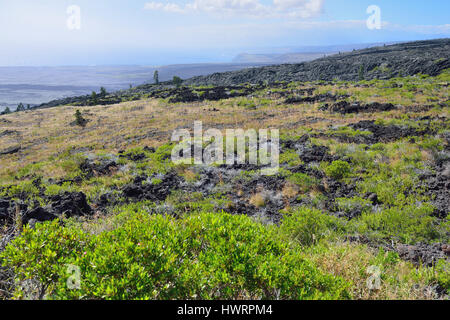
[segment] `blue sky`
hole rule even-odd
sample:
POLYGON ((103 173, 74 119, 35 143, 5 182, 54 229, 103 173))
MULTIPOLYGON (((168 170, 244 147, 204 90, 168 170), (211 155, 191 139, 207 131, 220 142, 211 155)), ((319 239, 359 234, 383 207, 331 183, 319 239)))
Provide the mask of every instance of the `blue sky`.
POLYGON ((0 65, 82 65, 135 64, 156 65, 173 63, 226 62, 241 52, 284 52, 303 46, 316 46, 413 40, 450 37, 450 0, 369 0, 150 0, 0 0, 0 61, 0 65), (377 5, 381 11, 381 30, 368 30, 366 23, 369 16, 365 10, 371 5, 377 5), (80 29, 69 30, 67 20, 72 17, 66 10, 74 4, 80 8, 80 29))

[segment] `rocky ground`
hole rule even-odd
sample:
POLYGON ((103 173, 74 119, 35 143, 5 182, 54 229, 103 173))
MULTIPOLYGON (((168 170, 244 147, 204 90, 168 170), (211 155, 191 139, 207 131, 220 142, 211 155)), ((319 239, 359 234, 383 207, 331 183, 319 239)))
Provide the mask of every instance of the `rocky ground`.
POLYGON ((437 75, 443 70, 450 67, 450 39, 422 41, 366 49, 327 57, 310 62, 298 64, 270 66, 233 72, 221 73, 189 79, 186 83, 192 85, 230 85, 248 82, 251 83, 283 81, 290 82, 294 81, 339 80, 353 81, 379 79, 388 79, 392 77, 414 75, 419 73, 433 75, 437 75))
MULTIPOLYGON (((141 206, 152 215, 174 216, 178 219, 197 211, 220 212, 248 216, 264 224, 281 226, 284 218, 300 208, 316 209, 334 219, 340 230, 330 230, 323 241, 367 246, 368 253, 383 250, 395 254, 400 260, 411 262, 408 268, 425 272, 449 261, 450 136, 448 72, 436 77, 420 76, 356 83, 339 81, 202 87, 160 88, 150 93, 145 100, 130 101, 116 105, 97 106, 81 110, 86 122, 83 127, 74 124, 73 114, 77 107, 61 107, 30 111, 0 117, 0 140, 5 148, 0 149, 0 225, 2 229, 0 251, 14 238, 20 236, 22 227, 59 219, 63 223, 68 219, 86 222, 110 215, 115 210, 134 204, 141 206), (168 141, 173 129, 192 128, 194 120, 202 120, 205 128, 280 128, 280 172, 271 176, 261 175, 260 166, 247 164, 221 165, 176 165, 169 159, 173 145, 168 141)), ((0 271, 0 291, 7 298, 14 285, 13 275, 8 268, 0 271)), ((431 281, 428 285, 438 297, 443 298, 448 292, 444 282, 431 281)), ((389 54, 389 50, 378 48, 379 54, 389 54)), ((419 44, 406 50, 416 50, 424 44, 419 44)))
MULTIPOLYGON (((191 78, 184 81, 184 86, 196 86, 195 90, 186 87, 177 89, 171 81, 163 82, 159 84, 146 84, 125 90, 104 94, 99 94, 94 98, 90 95, 66 98, 48 102, 34 107, 36 109, 67 105, 91 106, 98 105, 109 105, 129 101, 136 101, 145 98, 167 98, 172 103, 180 102, 211 101, 249 95, 264 88, 276 88, 285 87, 288 83, 298 81, 334 81, 338 80, 353 81, 383 79, 421 74, 436 75, 450 67, 450 39, 446 39, 422 41, 372 48, 330 56, 305 63, 280 65, 246 69, 239 71, 221 73, 191 78)), ((314 97, 291 97, 286 100, 287 103, 325 101, 331 98, 327 94, 314 97)), ((335 110, 343 111, 342 106, 335 110)), ((309 88, 304 93, 308 93, 309 88)))

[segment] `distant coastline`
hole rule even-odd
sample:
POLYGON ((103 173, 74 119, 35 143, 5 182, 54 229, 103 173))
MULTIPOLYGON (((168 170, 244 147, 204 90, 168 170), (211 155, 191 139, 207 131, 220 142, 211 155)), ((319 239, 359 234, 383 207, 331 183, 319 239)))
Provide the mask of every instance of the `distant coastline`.
POLYGON ((206 75, 217 72, 235 71, 254 66, 260 66, 266 64, 250 63, 213 63, 209 64, 182 64, 157 67, 151 66, 106 66, 88 67, 84 66, 62 67, 0 67, 0 112, 9 107, 13 112, 19 103, 33 106, 56 99, 89 94, 93 91, 99 91, 101 87, 105 87, 108 91, 115 91, 146 83, 153 83, 153 74, 155 70, 159 70, 159 80, 164 81, 172 79, 175 75, 184 79, 201 75, 206 75))

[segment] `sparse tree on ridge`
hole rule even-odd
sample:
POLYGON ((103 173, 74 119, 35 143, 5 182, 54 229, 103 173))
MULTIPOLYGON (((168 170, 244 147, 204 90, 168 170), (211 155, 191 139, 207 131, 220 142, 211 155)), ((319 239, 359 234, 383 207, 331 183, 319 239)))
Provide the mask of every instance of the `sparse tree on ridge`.
POLYGON ((16 112, 24 111, 25 109, 24 105, 22 104, 24 103, 19 103, 18 108, 17 106, 16 112))
POLYGON ((100 93, 102 97, 105 97, 107 94, 107 90, 103 87, 100 88, 100 93))
POLYGON ((180 87, 183 81, 180 77, 176 76, 174 76, 173 79, 173 84, 178 88, 180 87))
POLYGON ((158 70, 155 70, 153 78, 154 78, 154 80, 155 84, 159 84, 159 74, 158 70))
POLYGON ((365 72, 364 67, 362 64, 359 69, 359 75, 358 73, 359 79, 360 81, 364 80, 364 70, 365 72))
POLYGON ((94 90, 91 95, 91 98, 94 104, 96 104, 98 100, 97 99, 97 94, 94 90))

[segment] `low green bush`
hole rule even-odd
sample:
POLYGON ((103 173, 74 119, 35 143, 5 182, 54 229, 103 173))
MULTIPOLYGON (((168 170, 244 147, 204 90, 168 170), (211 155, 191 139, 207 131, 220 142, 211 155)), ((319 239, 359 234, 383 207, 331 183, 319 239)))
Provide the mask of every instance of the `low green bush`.
POLYGON ((306 192, 310 190, 315 186, 319 184, 319 180, 315 178, 303 173, 293 173, 287 180, 295 184, 299 187, 302 192, 306 192))
MULTIPOLYGON (((80 229, 75 223, 64 227, 57 222, 38 224, 35 229, 25 228, 22 235, 12 242, 0 256, 0 263, 13 269, 19 280, 37 279, 45 289, 47 298, 58 299, 276 299, 339 299, 350 298, 348 291, 350 284, 339 278, 322 272, 304 257, 299 246, 295 249, 274 235, 275 228, 255 222, 246 216, 234 216, 223 213, 205 213, 192 215, 178 220, 169 217, 153 216, 137 207, 134 212, 129 210, 116 216, 119 221, 112 230, 95 233, 80 229), (73 275, 67 272, 67 265, 79 266, 81 273, 81 285, 79 289, 69 290, 67 283, 73 275)), ((17 290, 16 297, 23 297, 23 292, 17 290)))
POLYGON ((428 199, 424 194, 424 188, 420 186, 417 175, 408 167, 402 164, 396 167, 382 163, 378 165, 377 171, 370 171, 365 175, 365 179, 357 183, 360 194, 372 193, 376 193, 380 202, 390 206, 399 206, 412 205, 418 201, 425 201, 428 199))
POLYGON ((348 213, 352 212, 354 210, 358 210, 362 212, 369 213, 372 211, 372 205, 371 201, 364 199, 360 197, 353 197, 351 198, 337 198, 335 201, 339 210, 348 213))
POLYGON ((0 193, 0 197, 5 197, 20 198, 22 194, 23 195, 37 195, 39 194, 39 190, 32 181, 26 180, 18 183, 5 186, 3 186, 3 189, 0 193))
POLYGON ((441 260, 436 264, 435 269, 435 273, 436 281, 440 286, 448 292, 450 292, 450 261, 446 260, 441 260))
POLYGON ((294 167, 303 164, 303 163, 296 151, 291 149, 287 149, 282 153, 280 155, 280 159, 279 157, 280 164, 286 164, 291 167, 294 167))
POLYGON ((373 238, 377 238, 389 240, 395 240, 404 243, 431 242, 448 241, 448 235, 450 231, 450 225, 445 223, 438 224, 437 218, 431 216, 434 210, 433 206, 425 203, 421 205, 410 205, 402 207, 395 207, 386 209, 378 213, 365 213, 354 222, 359 232, 368 235, 373 238))
POLYGON ((341 231, 345 230, 345 226, 343 220, 321 212, 321 211, 304 207, 295 210, 294 212, 285 216, 279 230, 282 237, 286 239, 286 238, 303 246, 309 246, 335 233, 339 234, 341 231))
POLYGON ((327 176, 340 180, 349 176, 351 172, 351 168, 349 163, 341 160, 336 160, 338 161, 333 161, 330 165, 325 168, 325 172, 327 176))

